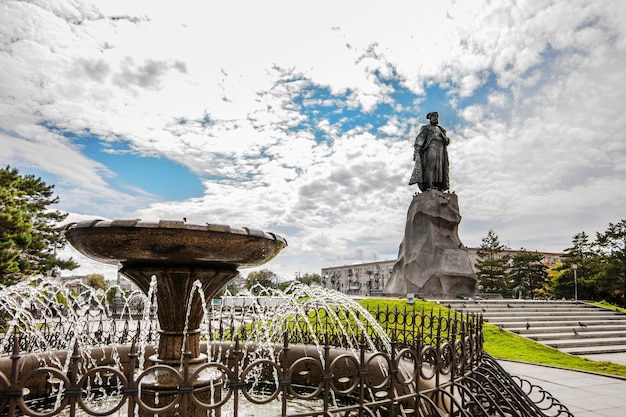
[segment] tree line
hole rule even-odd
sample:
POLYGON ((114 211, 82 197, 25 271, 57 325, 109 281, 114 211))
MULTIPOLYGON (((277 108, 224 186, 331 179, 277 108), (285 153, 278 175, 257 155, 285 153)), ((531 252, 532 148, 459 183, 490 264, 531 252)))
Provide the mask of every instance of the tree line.
POLYGON ((604 232, 596 232, 595 240, 591 240, 585 232, 580 232, 573 237, 571 247, 565 249, 562 261, 548 268, 544 263, 543 254, 522 249, 514 255, 508 254, 504 245, 500 243, 498 235, 491 229, 483 240, 477 251, 476 272, 482 292, 502 295, 507 297, 560 298, 573 298, 577 292, 578 299, 595 300, 604 300, 611 303, 626 306, 626 219, 615 224, 611 223, 604 232))
POLYGON ((311 274, 307 273, 303 274, 304 275, 297 274, 294 281, 289 281, 279 282, 279 278, 277 274, 268 269, 264 269, 256 271, 250 272, 247 276, 244 283, 245 288, 250 290, 255 294, 259 288, 274 288, 283 290, 294 282, 299 282, 308 285, 317 284, 321 284, 321 276, 316 273, 311 274))

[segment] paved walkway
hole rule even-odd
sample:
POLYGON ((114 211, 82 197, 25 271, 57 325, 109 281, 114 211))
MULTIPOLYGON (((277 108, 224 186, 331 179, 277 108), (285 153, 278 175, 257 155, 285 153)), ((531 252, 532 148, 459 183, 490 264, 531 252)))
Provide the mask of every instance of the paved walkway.
MULTIPOLYGON (((545 389, 569 409, 575 417, 626 417, 626 379, 616 378, 581 372, 530 364, 498 360, 504 369, 512 375, 518 376, 545 389)), ((626 353, 616 354, 594 355, 587 358, 602 361, 608 360, 614 363, 626 364, 626 353)))

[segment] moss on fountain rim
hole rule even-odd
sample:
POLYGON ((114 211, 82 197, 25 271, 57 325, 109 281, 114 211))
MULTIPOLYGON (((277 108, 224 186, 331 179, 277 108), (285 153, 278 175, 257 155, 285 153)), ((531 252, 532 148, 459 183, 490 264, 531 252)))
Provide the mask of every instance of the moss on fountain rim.
POLYGON ((110 220, 94 219, 69 224, 63 227, 63 234, 75 248, 86 256, 104 263, 115 264, 150 263, 158 262, 191 266, 209 263, 231 264, 236 267, 253 267, 267 262, 277 255, 287 244, 286 239, 279 235, 245 227, 235 228, 225 225, 207 223, 203 225, 190 224, 183 221, 163 220, 156 222, 145 222, 138 219, 126 219, 110 220))

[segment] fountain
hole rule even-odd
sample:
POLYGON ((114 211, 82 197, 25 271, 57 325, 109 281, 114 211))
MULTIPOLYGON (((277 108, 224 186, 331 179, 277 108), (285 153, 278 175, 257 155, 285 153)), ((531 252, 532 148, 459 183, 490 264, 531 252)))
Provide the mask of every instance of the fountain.
MULTIPOLYGON (((568 409, 543 390, 524 381, 517 383, 482 350, 482 318, 468 314, 400 309, 385 310, 365 308, 340 293, 297 284, 285 292, 267 290, 265 295, 279 301, 270 306, 254 296, 234 297, 217 308, 208 302, 237 272, 237 268, 259 265, 272 259, 287 243, 279 236, 250 229, 206 224, 201 226, 169 221, 150 223, 135 220, 93 221, 69 225, 64 232, 71 244, 86 255, 103 262, 121 264, 121 270, 147 294, 144 303, 144 319, 152 313, 152 301, 156 299, 159 332, 157 346, 151 346, 147 320, 135 327, 133 344, 92 348, 76 343, 63 345, 67 351, 50 352, 46 357, 21 354, 18 335, 13 337, 13 355, 0 358, 0 414, 12 416, 18 411, 33 416, 74 415, 209 416, 404 416, 571 416, 568 409), (53 402, 50 407, 36 411, 38 395, 53 402), (148 367, 141 363, 147 357, 148 367)), ((25 314, 23 305, 42 298, 38 295, 26 297, 24 286, 0 294, 10 297, 15 294, 15 315, 25 314)), ((84 313, 74 313, 71 308, 62 317, 80 321, 84 313)), ((102 338, 101 324, 87 326, 102 338)), ((80 328, 73 328, 67 337, 74 341, 80 328)), ((18 330, 17 317, 12 317, 10 328, 18 330)), ((74 296, 68 292, 54 298, 69 299, 74 296)), ((30 327, 42 326, 41 321, 33 320, 30 327)))
POLYGON ((231 280, 238 275, 237 267, 250 267, 260 265, 275 257, 287 243, 282 237, 251 229, 235 229, 225 226, 208 224, 204 226, 189 225, 182 221, 161 221, 157 223, 147 223, 136 220, 117 220, 109 222, 97 220, 69 225, 65 230, 65 235, 70 243, 80 252, 93 259, 108 263, 121 264, 120 272, 127 276, 147 294, 153 275, 157 281, 158 320, 161 327, 157 363, 180 364, 183 349, 189 349, 192 363, 204 361, 199 349, 198 329, 203 313, 202 303, 193 301, 195 281, 199 281, 204 298, 210 300, 231 280))
MULTIPOLYGON (((156 277, 158 314, 160 333, 157 356, 151 358, 153 363, 182 367, 185 352, 194 372, 194 365, 206 362, 208 358, 200 352, 199 327, 203 317, 203 304, 199 298, 194 301, 195 289, 194 284, 198 281, 204 301, 210 300, 231 280, 238 275, 237 267, 251 267, 260 265, 274 258, 288 243, 281 236, 247 228, 237 229, 222 225, 207 224, 202 226, 178 221, 143 222, 138 220, 121 220, 107 221, 95 220, 70 225, 65 228, 65 236, 74 247, 86 256, 99 261, 121 265, 120 272, 127 276, 142 290, 147 293, 152 277, 156 277)), ((159 399, 177 394, 166 394, 174 391, 178 384, 174 377, 157 375, 151 388, 144 386, 143 393, 150 392, 152 406, 159 399)), ((215 384, 210 374, 197 378, 194 384, 196 391, 201 387, 210 387, 215 384)))

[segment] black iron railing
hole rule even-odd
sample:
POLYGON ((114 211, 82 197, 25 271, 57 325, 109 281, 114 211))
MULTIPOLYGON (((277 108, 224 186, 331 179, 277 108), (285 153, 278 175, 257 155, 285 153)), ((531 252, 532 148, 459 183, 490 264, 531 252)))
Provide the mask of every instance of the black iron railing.
MULTIPOLYGON (((213 320, 205 331, 207 360, 202 363, 190 363, 189 354, 183 354, 182 365, 178 369, 161 364, 140 368, 141 355, 149 356, 135 345, 112 354, 103 354, 101 359, 86 364, 83 353, 76 343, 64 366, 55 366, 46 356, 23 353, 19 334, 13 335, 13 354, 0 359, 0 415, 52 416, 62 412, 64 416, 93 415, 187 415, 236 416, 253 405, 257 416, 435 416, 572 416, 566 407, 544 391, 522 380, 512 378, 490 357, 483 352, 482 318, 478 316, 413 310, 370 310, 372 315, 391 339, 386 339, 354 317, 346 317, 342 335, 324 319, 329 312, 322 309, 308 309, 306 318, 295 315, 282 329, 281 343, 271 345, 254 339, 254 330, 262 325, 247 317, 239 323, 231 316, 213 320), (159 377, 175 382, 173 392, 155 397, 152 392, 159 377), (359 333, 357 346, 348 344, 359 333)), ((130 337, 137 326, 129 325, 124 337, 130 337)))

